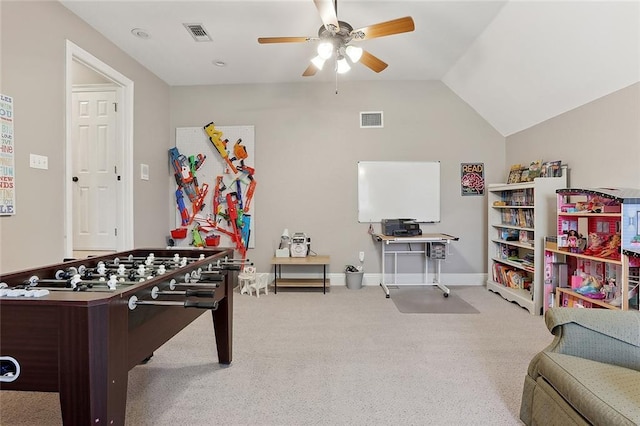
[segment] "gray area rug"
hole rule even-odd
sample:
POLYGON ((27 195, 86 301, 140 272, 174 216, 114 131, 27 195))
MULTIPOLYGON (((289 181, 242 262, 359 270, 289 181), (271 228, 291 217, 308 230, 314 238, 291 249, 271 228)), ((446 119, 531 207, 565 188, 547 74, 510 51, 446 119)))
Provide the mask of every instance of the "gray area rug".
POLYGON ((445 298, 442 291, 438 288, 433 286, 401 286, 403 287, 390 288, 390 296, 398 310, 402 313, 454 314, 476 314, 480 312, 471 305, 452 292, 445 298))

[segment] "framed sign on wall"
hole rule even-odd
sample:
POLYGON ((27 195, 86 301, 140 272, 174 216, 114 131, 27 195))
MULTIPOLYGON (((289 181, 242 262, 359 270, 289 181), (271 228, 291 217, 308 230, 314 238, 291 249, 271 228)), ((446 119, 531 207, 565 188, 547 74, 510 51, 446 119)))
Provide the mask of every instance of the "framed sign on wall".
POLYGON ((11 215, 15 214, 15 179, 14 156, 13 108, 13 97, 0 94, 0 133, 1 137, 0 142, 0 215, 11 215))

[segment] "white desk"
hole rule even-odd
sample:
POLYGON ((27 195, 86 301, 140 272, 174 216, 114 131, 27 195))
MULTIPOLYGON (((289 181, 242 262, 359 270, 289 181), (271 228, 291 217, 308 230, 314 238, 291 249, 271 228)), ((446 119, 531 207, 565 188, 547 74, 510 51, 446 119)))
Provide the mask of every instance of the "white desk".
MULTIPOLYGON (((407 254, 424 254, 425 258, 424 265, 424 282, 421 284, 427 284, 428 270, 429 265, 428 250, 430 244, 437 243, 444 243, 449 244, 453 241, 459 240, 459 238, 446 234, 434 233, 436 234, 424 234, 417 236, 406 237, 396 236, 390 236, 379 234, 372 234, 373 239, 382 243, 381 257, 382 273, 380 286, 382 286, 386 295, 386 299, 390 297, 389 290, 386 284, 396 285, 397 263, 398 255, 407 254), (394 255, 393 279, 393 283, 385 283, 386 275, 385 261, 387 255, 394 255), (411 250, 407 251, 399 250, 388 250, 390 244, 415 244, 413 243, 421 244, 424 250, 411 250)), ((450 290, 444 285, 440 283, 441 261, 444 259, 436 258, 436 271, 433 284, 442 290, 444 297, 448 297, 450 290)))

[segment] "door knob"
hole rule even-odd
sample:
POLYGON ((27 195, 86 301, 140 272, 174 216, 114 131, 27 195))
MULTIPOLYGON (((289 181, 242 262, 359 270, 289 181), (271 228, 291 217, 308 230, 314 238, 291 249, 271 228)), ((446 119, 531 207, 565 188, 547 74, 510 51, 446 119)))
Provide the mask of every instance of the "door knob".
POLYGON ((78 182, 78 178, 77 176, 73 176, 72 179, 73 182, 78 182))

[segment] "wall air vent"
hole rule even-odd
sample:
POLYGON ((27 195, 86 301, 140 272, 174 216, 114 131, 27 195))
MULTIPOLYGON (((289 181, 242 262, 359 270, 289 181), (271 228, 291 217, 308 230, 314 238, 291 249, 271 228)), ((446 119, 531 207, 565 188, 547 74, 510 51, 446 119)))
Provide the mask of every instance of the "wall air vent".
POLYGON ((206 30, 202 25, 197 23, 189 24, 183 24, 195 41, 200 42, 205 42, 212 41, 212 39, 206 30))
POLYGON ((383 114, 382 110, 377 112, 360 112, 360 128, 383 128, 383 114))

